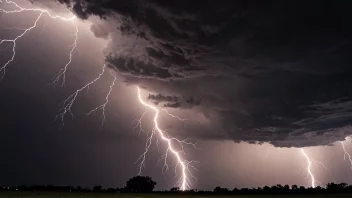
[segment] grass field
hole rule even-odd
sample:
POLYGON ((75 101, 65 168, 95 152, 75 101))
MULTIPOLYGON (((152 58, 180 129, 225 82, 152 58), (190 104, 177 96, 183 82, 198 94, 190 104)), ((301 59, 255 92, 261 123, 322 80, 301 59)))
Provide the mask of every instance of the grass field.
POLYGON ((0 198, 11 198, 161 198, 163 197, 172 198, 218 198, 223 197, 232 198, 284 198, 329 198, 329 197, 333 198, 337 197, 338 198, 351 198, 352 196, 351 194, 344 194, 316 195, 264 195, 260 196, 246 195, 221 195, 223 196, 215 195, 177 195, 147 194, 143 195, 123 194, 110 194, 78 193, 51 193, 37 192, 39 193, 33 192, 0 192, 0 198))

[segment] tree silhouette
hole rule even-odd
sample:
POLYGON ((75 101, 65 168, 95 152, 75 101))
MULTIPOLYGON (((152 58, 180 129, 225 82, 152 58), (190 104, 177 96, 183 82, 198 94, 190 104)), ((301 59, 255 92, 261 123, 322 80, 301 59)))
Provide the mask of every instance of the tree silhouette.
POLYGON ((174 187, 170 189, 170 192, 180 192, 180 188, 178 187, 174 187))
POLYGON ((98 185, 99 186, 94 186, 93 189, 94 192, 101 192, 102 190, 102 186, 98 185))
POLYGON ((226 188, 222 188, 219 186, 217 186, 214 190, 215 193, 227 193, 230 191, 226 188))
POLYGON ((272 189, 268 186, 264 186, 266 187, 263 187, 262 191, 265 193, 269 193, 271 190, 272 189))
POLYGON ((128 192, 145 193, 152 192, 155 187, 156 183, 157 182, 153 181, 151 177, 147 176, 135 176, 137 177, 130 178, 126 183, 125 191, 128 192))
POLYGON ((341 190, 341 188, 345 188, 349 185, 346 183, 342 183, 338 184, 338 186, 341 190))

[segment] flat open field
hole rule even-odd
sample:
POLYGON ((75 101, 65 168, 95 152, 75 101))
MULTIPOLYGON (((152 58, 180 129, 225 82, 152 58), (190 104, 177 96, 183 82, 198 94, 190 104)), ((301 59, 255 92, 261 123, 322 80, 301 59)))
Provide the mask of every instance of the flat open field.
POLYGON ((160 198, 164 197, 171 198, 214 198, 220 197, 235 198, 326 198, 331 197, 331 198, 335 197, 342 198, 351 198, 352 196, 351 194, 341 194, 319 195, 259 195, 261 196, 255 195, 220 195, 222 196, 216 195, 179 195, 147 194, 143 195, 123 194, 104 194, 86 193, 88 194, 82 193, 49 193, 37 192, 39 193, 33 192, 0 192, 0 198, 11 198, 160 198))

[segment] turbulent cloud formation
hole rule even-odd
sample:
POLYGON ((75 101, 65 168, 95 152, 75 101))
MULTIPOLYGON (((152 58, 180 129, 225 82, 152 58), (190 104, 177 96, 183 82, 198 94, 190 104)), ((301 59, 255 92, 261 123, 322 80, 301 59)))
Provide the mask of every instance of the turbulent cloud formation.
POLYGON ((240 1, 224 0, 220 1, 188 0, 167 1, 159 0, 142 1, 138 0, 57 0, 69 6, 82 20, 94 15, 102 17, 102 21, 91 27, 97 36, 110 39, 106 61, 112 69, 123 75, 127 83, 143 85, 145 89, 158 94, 149 96, 149 99, 157 103, 162 102, 168 107, 181 108, 186 104, 205 115, 208 120, 222 128, 207 137, 203 136, 197 138, 228 139, 236 141, 261 142, 269 142, 277 146, 299 146, 326 145, 352 134, 350 126, 352 109, 352 75, 351 36, 352 30, 350 9, 352 1, 310 1, 306 2, 288 1, 240 1), (226 132, 226 136, 215 135, 219 130, 226 132))
POLYGON ((191 108, 194 106, 200 105, 200 103, 201 101, 196 99, 192 97, 187 98, 183 98, 176 96, 167 96, 160 94, 155 95, 149 94, 148 98, 147 99, 151 101, 155 104, 157 105, 160 103, 164 103, 163 107, 180 108, 191 108))

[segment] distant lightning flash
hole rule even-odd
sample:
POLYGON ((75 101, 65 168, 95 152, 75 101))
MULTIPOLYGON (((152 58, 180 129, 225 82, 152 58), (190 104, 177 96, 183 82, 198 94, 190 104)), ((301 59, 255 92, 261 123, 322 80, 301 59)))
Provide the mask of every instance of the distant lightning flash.
POLYGON ((315 177, 312 171, 312 167, 313 163, 316 163, 320 165, 325 169, 327 170, 328 169, 323 163, 312 159, 308 156, 303 148, 302 147, 301 151, 304 156, 306 159, 308 163, 307 167, 306 171, 307 169, 307 177, 310 177, 311 187, 315 188, 316 187, 316 183, 322 183, 320 182, 316 179, 315 178, 315 177))
POLYGON ((159 114, 161 109, 157 107, 147 103, 143 100, 141 95, 141 91, 139 87, 137 87, 138 98, 140 103, 144 106, 154 111, 155 112, 153 121, 154 123, 154 128, 150 132, 150 134, 147 140, 146 145, 145 151, 137 161, 141 160, 139 168, 139 175, 141 172, 141 170, 144 165, 145 157, 150 147, 153 136, 158 133, 160 137, 167 145, 167 149, 165 155, 163 155, 163 159, 165 157, 163 171, 164 169, 168 170, 168 166, 166 162, 167 157, 169 152, 174 156, 177 161, 177 165, 175 167, 175 173, 177 173, 177 167, 180 166, 181 168, 181 176, 179 181, 181 190, 185 190, 190 187, 190 177, 194 177, 191 172, 189 168, 192 168, 196 170, 192 163, 197 161, 187 161, 183 159, 180 154, 184 152, 183 145, 187 144, 191 145, 195 147, 195 145, 184 140, 180 140, 173 138, 168 137, 162 129, 160 129, 158 121, 159 114), (176 150, 172 143, 173 141, 177 142, 182 147, 181 151, 176 150))
POLYGON ((307 171, 311 179, 311 185, 314 189, 316 186, 316 180, 314 176, 314 175, 311 170, 312 162, 309 157, 305 152, 303 148, 301 150, 302 153, 306 159, 308 163, 307 167, 307 171))
POLYGON ((343 142, 341 140, 340 142, 344 152, 344 161, 346 159, 346 155, 347 155, 351 165, 351 170, 352 168, 352 157, 351 156, 347 151, 345 147, 343 142))
MULTIPOLYGON (((18 28, 10 28, 12 29, 23 30, 22 34, 21 34, 13 39, 4 39, 0 40, 0 44, 7 42, 11 43, 13 44, 12 51, 12 55, 10 59, 0 68, 0 81, 4 76, 6 72, 7 66, 12 62, 13 62, 16 55, 16 44, 17 40, 21 38, 25 35, 31 30, 36 27, 38 22, 44 14, 46 14, 53 19, 59 19, 67 22, 76 19, 76 16, 74 16, 67 18, 60 16, 56 15, 52 15, 48 10, 36 8, 23 8, 13 1, 5 0, 5 3, 15 6, 16 8, 15 10, 11 10, 11 11, 0 8, 0 12, 4 13, 9 14, 19 13, 27 11, 39 12, 39 14, 34 23, 32 26, 26 29, 18 28)), ((58 75, 53 82, 55 84, 59 82, 62 77, 62 87, 65 83, 65 76, 66 70, 69 64, 71 63, 72 59, 72 54, 73 52, 76 48, 78 36, 78 29, 75 25, 76 29, 74 43, 71 47, 69 62, 66 64, 64 68, 60 70, 58 75)), ((0 3, 4 3, 2 0, 0 0, 0 3)))

